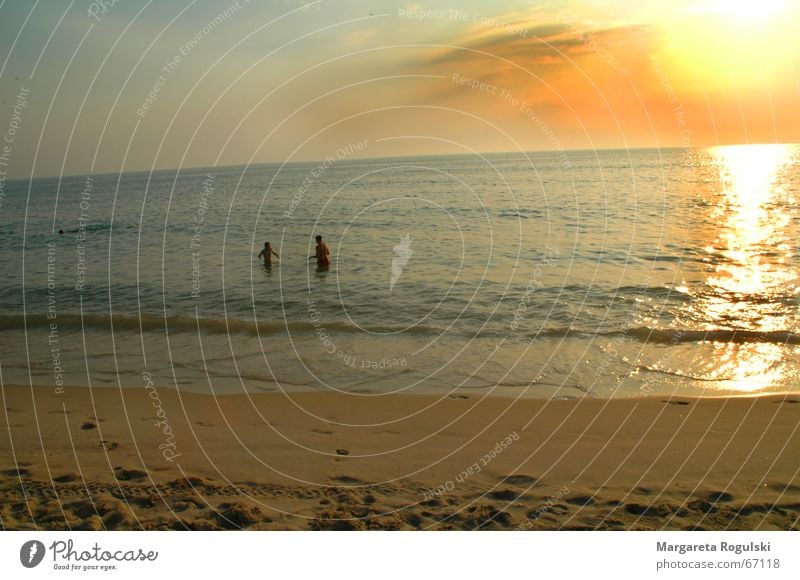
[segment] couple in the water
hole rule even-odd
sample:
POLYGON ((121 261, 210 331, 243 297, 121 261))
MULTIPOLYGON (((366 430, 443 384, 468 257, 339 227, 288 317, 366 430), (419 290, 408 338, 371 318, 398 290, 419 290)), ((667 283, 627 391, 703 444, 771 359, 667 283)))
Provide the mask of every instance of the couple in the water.
MULTIPOLYGON (((328 270, 330 266, 330 252, 328 247, 322 240, 322 235, 316 235, 316 244, 315 255, 310 256, 309 260, 316 258, 318 269, 323 270, 328 270)), ((267 268, 271 268, 273 255, 279 259, 279 254, 272 249, 270 242, 265 242, 263 250, 258 254, 258 258, 264 257, 264 263, 267 268)))

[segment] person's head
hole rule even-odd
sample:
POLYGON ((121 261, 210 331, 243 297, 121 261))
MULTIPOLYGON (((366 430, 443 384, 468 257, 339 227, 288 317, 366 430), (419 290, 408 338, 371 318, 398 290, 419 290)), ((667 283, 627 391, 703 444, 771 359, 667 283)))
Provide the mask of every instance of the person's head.
POLYGON ((322 241, 322 237, 321 235, 317 235, 316 238, 315 237, 317 243, 321 243, 322 241))
POLYGON ((264 248, 266 249, 270 248, 271 245, 270 242, 265 242, 264 244, 264 248))

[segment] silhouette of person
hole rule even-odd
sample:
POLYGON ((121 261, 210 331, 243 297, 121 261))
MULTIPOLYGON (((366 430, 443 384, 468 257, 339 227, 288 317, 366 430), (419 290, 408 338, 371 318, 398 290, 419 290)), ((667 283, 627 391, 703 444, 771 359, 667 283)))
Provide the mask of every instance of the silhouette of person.
POLYGON ((272 264, 272 255, 273 255, 280 259, 280 256, 272 248, 270 242, 265 242, 264 248, 258 255, 259 258, 263 256, 264 260, 264 264, 267 268, 271 268, 272 264))
POLYGON ((330 253, 328 246, 322 241, 322 235, 316 235, 316 246, 315 255, 309 257, 309 260, 313 259, 317 259, 317 265, 319 270, 328 270, 330 266, 330 261, 329 257, 330 253))

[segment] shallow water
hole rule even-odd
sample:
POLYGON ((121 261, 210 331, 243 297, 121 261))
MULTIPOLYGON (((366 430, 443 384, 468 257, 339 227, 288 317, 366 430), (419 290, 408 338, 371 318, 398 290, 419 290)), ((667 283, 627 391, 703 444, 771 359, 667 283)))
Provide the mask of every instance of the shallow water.
POLYGON ((409 158, 221 168, 8 182, 0 214, 0 264, 5 280, 0 290, 3 383, 143 386, 145 370, 160 384, 201 391, 340 390, 367 394, 472 390, 516 396, 617 397, 650 394, 714 395, 796 391, 798 368, 798 147, 776 145, 684 150, 642 150, 409 158), (332 251, 332 269, 320 273, 311 261, 315 234, 322 234, 332 251), (281 257, 269 270, 255 257, 268 239, 281 257))

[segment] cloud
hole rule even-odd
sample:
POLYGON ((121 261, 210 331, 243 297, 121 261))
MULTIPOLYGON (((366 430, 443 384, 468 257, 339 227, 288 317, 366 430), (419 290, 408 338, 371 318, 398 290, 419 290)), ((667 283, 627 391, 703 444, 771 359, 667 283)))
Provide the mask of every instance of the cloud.
POLYGON ((362 48, 370 44, 371 42, 380 37, 380 30, 377 28, 359 28, 343 35, 342 40, 343 45, 349 48, 362 48))
POLYGON ((535 69, 541 65, 560 64, 567 67, 575 66, 573 60, 583 57, 594 57, 607 60, 612 56, 622 61, 631 44, 641 44, 643 37, 652 33, 652 28, 642 25, 595 29, 578 26, 572 23, 556 23, 520 28, 516 34, 507 34, 497 31, 488 36, 482 35, 461 39, 453 43, 455 47, 443 49, 429 60, 428 64, 435 67, 442 65, 470 68, 479 67, 479 63, 493 62, 495 67, 504 62, 509 66, 535 69))
MULTIPOLYGON (((644 24, 608 24, 600 26, 590 21, 567 21, 540 23, 505 18, 495 20, 504 24, 487 31, 485 26, 472 29, 446 47, 433 50, 421 67, 450 79, 469 78, 486 84, 484 89, 456 82, 445 82, 424 99, 469 111, 518 133, 528 132, 537 138, 533 148, 548 148, 548 144, 530 126, 533 111, 537 123, 545 123, 566 147, 623 146, 630 143, 653 145, 678 144, 681 130, 671 101, 685 86, 676 81, 673 93, 665 91, 652 61, 661 53, 664 43, 663 33, 658 27, 644 24)), ((681 95, 685 103, 689 105, 688 96, 681 95)))

